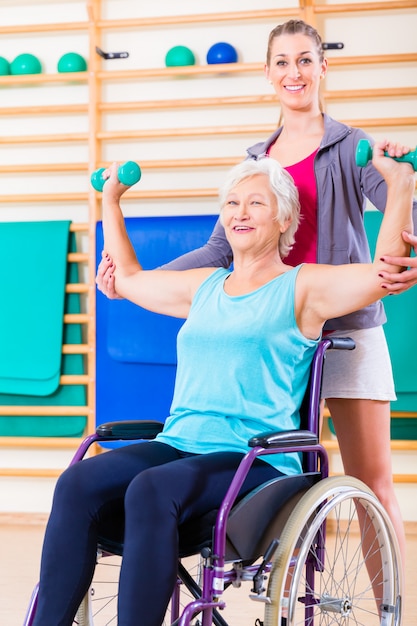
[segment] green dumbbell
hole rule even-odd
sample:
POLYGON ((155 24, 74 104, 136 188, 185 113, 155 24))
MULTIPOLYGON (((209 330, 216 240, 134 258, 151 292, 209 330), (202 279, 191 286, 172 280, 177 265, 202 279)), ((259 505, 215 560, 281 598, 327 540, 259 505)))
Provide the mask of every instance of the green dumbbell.
MULTIPOLYGON (((141 170, 138 164, 132 161, 128 161, 118 167, 118 178, 121 183, 130 187, 140 181, 141 175, 141 170)), ((91 184, 95 190, 101 192, 103 191, 103 187, 106 181, 102 175, 106 168, 99 168, 92 173, 91 178, 91 184)))
MULTIPOLYGON (((358 143, 356 151, 356 164, 361 167, 365 167, 372 158, 373 150, 370 142, 366 139, 361 139, 358 143)), ((415 171, 417 171, 417 147, 415 150, 404 155, 400 157, 392 157, 397 161, 402 162, 406 162, 410 163, 415 171)), ((384 152, 386 156, 390 155, 386 152, 384 152)))

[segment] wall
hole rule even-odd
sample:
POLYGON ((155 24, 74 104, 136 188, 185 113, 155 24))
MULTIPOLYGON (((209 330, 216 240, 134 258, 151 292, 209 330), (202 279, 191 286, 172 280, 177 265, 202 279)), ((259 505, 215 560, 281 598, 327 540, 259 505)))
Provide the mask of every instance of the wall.
MULTIPOLYGON (((112 161, 137 160, 143 169, 142 183, 128 194, 124 207, 126 215, 158 215, 212 213, 217 211, 216 190, 225 171, 245 154, 246 147, 268 135, 277 124, 280 111, 262 71, 268 33, 278 22, 300 15, 316 23, 326 42, 344 42, 343 51, 328 51, 330 70, 323 89, 327 111, 340 119, 365 128, 378 139, 389 135, 414 147, 417 143, 417 48, 416 44, 417 14, 415 1, 381 2, 366 9, 337 3, 301 9, 296 1, 272 0, 229 0, 226 12, 240 14, 234 19, 224 19, 224 2, 214 0, 209 4, 193 0, 142 2, 131 0, 51 1, 11 0, 0 3, 0 55, 10 59, 23 52, 31 52, 43 60, 45 81, 38 82, 0 80, 0 175, 0 221, 66 219, 85 225, 77 235, 79 246, 86 256, 79 265, 88 288, 84 307, 88 318, 85 331, 89 353, 94 343, 94 247, 91 236, 100 205, 89 186, 89 174, 95 166, 112 161), (208 48, 217 41, 229 41, 239 52, 238 66, 222 72, 207 68, 205 58, 208 48), (56 75, 57 60, 67 51, 77 51, 90 61, 88 74, 75 80, 56 75), (186 45, 196 54, 196 67, 173 73, 164 69, 165 54, 173 45, 186 45), (104 61, 94 53, 96 42, 104 51, 129 51, 129 58, 104 61), (188 17, 209 12, 215 17, 198 21, 188 17), (258 16, 242 17, 245 11, 258 12, 258 16), (52 25, 42 31, 30 25, 52 25), (17 25, 29 25, 24 33, 17 25)), ((0 511, 48 512, 55 477, 73 454, 74 442, 8 444, 3 442, 0 483, 3 495, 0 511)), ((417 510, 408 494, 416 487, 400 486, 405 518, 417 521, 417 510)), ((401 473, 415 473, 415 452, 397 455, 401 473)), ((94 359, 89 357, 90 415, 94 416, 94 359)))

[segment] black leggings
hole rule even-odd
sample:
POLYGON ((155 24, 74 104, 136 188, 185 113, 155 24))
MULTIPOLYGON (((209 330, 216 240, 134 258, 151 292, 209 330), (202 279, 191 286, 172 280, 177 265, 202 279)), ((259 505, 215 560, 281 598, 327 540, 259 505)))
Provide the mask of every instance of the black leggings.
MULTIPOLYGON (((131 445, 104 453, 71 466, 59 478, 55 491, 52 509, 45 535, 42 557, 39 596, 34 626, 71 626, 75 613, 91 582, 94 570, 98 537, 111 529, 115 520, 125 520, 124 549, 119 587, 118 626, 160 626, 176 580, 178 552, 178 526, 195 516, 199 516, 219 506, 242 457, 241 453, 223 452, 201 455, 189 455, 157 441, 131 445)), ((269 464, 257 459, 242 488, 240 496, 280 473, 269 464)))

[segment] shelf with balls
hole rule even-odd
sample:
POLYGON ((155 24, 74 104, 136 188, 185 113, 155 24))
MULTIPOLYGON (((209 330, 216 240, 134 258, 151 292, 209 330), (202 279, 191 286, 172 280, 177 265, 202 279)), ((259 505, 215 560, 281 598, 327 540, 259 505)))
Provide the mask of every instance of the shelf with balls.
POLYGON ((87 62, 82 55, 76 52, 67 52, 60 57, 57 63, 57 74, 44 74, 42 61, 32 53, 25 52, 18 55, 11 61, 0 55, 0 81, 4 82, 8 84, 39 82, 64 82, 69 80, 67 74, 71 73, 71 81, 75 80, 86 81, 87 62))

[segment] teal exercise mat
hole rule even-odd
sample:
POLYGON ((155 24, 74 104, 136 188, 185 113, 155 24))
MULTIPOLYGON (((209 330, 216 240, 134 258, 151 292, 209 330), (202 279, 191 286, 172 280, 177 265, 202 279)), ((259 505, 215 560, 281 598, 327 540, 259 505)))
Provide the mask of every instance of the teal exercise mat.
MULTIPOLYGON (((75 437, 82 436, 85 431, 87 416, 16 416, 0 416, 0 436, 32 437, 75 437)), ((61 385, 49 396, 35 396, 0 394, 0 406, 86 406, 86 391, 84 385, 61 385)), ((84 356, 79 354, 62 355, 61 364, 61 374, 85 374, 84 356)), ((82 343, 82 337, 81 324, 65 324, 63 332, 63 343, 76 344, 82 343)), ((79 313, 81 309, 79 294, 71 293, 65 295, 65 313, 79 313)), ((67 273, 67 283, 78 283, 78 267, 76 263, 69 263, 67 273)), ((71 232, 69 250, 76 251, 75 235, 71 232)))
MULTIPOLYGON (((417 308, 417 288, 413 287, 407 291, 395 296, 387 296, 383 300, 387 318, 384 328, 391 359, 397 400, 391 403, 391 411, 417 412, 417 372, 415 366, 415 356, 417 352, 417 334, 415 330, 415 320, 417 308)), ((391 418, 391 439, 417 440, 417 418, 411 417, 409 418, 391 418)), ((383 216, 378 210, 367 210, 364 215, 364 220, 367 237, 372 257, 374 254, 379 230, 383 216)), ((333 426, 330 421, 330 427, 334 433, 333 426)))
POLYGON ((2 279, 3 304, 0 308, 0 393, 42 396, 50 395, 58 388, 61 371, 61 360, 65 290, 70 221, 46 221, 44 222, 13 222, 0 224, 0 249, 6 266, 2 279))
MULTIPOLYGON (((384 327, 392 363, 397 400, 391 403, 391 411, 417 412, 417 374, 415 366, 415 356, 417 352, 417 335, 415 331, 415 319, 417 307, 417 288, 414 287, 399 295, 386 297, 383 301, 387 317, 387 321, 384 327)), ((413 440, 417 439, 417 418, 392 418, 391 423, 391 439, 398 439, 413 440)), ((365 211, 365 225, 372 255, 374 254, 377 237, 383 214, 377 211, 365 211)))

